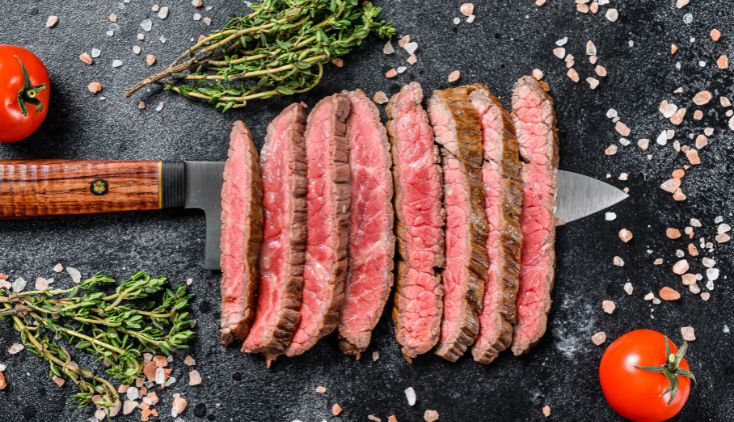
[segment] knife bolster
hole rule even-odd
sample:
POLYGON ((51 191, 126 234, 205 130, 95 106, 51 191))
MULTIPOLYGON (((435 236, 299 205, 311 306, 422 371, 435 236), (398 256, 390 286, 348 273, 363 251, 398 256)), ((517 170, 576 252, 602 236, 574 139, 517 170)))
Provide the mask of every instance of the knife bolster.
POLYGON ((186 186, 185 162, 162 161, 161 164, 161 188, 160 192, 161 202, 161 208, 183 208, 185 204, 186 186))

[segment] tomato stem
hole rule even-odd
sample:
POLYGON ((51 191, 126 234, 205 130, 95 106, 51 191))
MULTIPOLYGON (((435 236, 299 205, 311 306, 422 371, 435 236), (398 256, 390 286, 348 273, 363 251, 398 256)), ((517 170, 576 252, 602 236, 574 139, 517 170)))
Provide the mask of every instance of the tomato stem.
POLYGON ((684 340, 681 346, 675 354, 671 352, 668 336, 664 336, 665 341, 666 353, 667 358, 665 364, 658 366, 641 366, 635 365, 636 368, 652 372, 661 373, 668 379, 669 383, 668 387, 664 390, 660 397, 663 397, 666 393, 670 393, 667 405, 672 403, 678 390, 678 377, 683 376, 692 380, 695 386, 697 381, 693 373, 687 370, 680 368, 680 363, 688 350, 688 343, 684 340))
POLYGON ((43 103, 37 98, 37 94, 47 88, 45 84, 35 85, 37 86, 32 85, 28 72, 24 64, 20 58, 16 56, 16 58, 20 65, 24 80, 24 84, 17 96, 18 102, 23 116, 27 116, 27 103, 35 107, 37 112, 43 111, 43 103))

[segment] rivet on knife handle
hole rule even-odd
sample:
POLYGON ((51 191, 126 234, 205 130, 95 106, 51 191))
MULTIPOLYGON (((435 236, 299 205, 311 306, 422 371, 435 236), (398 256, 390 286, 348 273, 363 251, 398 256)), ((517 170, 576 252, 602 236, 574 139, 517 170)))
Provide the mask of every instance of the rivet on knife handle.
POLYGON ((185 200, 185 168, 183 163, 172 163, 156 161, 83 161, 61 160, 33 160, 29 161, 0 161, 0 219, 11 219, 66 215, 93 214, 132 211, 154 210, 166 207, 182 207, 185 200))

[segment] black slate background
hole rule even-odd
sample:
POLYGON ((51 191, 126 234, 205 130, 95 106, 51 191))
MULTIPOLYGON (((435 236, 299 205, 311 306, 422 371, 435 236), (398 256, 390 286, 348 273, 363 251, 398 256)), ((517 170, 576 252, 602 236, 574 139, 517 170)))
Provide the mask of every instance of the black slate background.
MULTIPOLYGON (((723 274, 707 303, 686 291, 681 301, 653 306, 641 297, 666 285, 683 288, 669 270, 677 248, 685 249, 686 242, 665 239, 666 226, 684 227, 692 216, 705 223, 696 236, 714 237, 716 215, 731 223, 733 138, 717 99, 706 110, 704 123, 717 129, 710 144, 701 154, 705 164, 688 172, 683 186, 689 200, 678 204, 657 187, 685 159, 671 148, 654 145, 658 132, 671 127, 656 110, 662 98, 687 106, 692 93, 707 87, 717 95, 732 95, 731 74, 711 66, 720 54, 734 51, 734 8, 718 0, 696 0, 680 11, 673 0, 611 1, 621 18, 613 24, 602 16, 577 14, 572 0, 551 0, 540 9, 529 0, 476 1, 476 23, 454 26, 450 20, 458 14, 459 1, 383 0, 387 16, 419 44, 419 62, 396 80, 381 77, 389 67, 403 65, 407 54, 383 56, 381 42, 373 40, 347 60, 345 69, 331 68, 319 89, 298 99, 313 105, 318 98, 341 89, 385 90, 389 95, 410 80, 420 81, 427 90, 444 87, 450 70, 462 70, 462 82, 485 81, 507 105, 514 80, 536 67, 544 70, 556 99, 562 150, 561 167, 608 181, 631 190, 631 199, 613 208, 618 220, 606 223, 601 213, 559 229, 557 282, 548 333, 529 355, 518 359, 506 354, 491 366, 481 366, 466 358, 455 365, 427 355, 409 367, 400 355, 387 317, 378 325, 370 351, 379 350, 381 359, 356 361, 342 356, 330 336, 302 358, 279 361, 268 371, 260 358, 220 349, 217 339, 218 275, 202 269, 204 220, 197 212, 170 212, 0 223, 0 271, 32 281, 39 276, 49 277, 56 262, 76 267, 86 275, 102 269, 123 276, 140 269, 168 275, 178 283, 192 277, 199 336, 191 351, 205 380, 201 387, 187 387, 180 352, 174 374, 180 381, 162 395, 161 420, 169 420, 171 392, 182 392, 190 404, 183 420, 250 421, 365 421, 368 414, 397 416, 400 421, 419 421, 425 409, 437 409, 443 421, 542 420, 541 407, 551 405, 553 421, 619 420, 602 398, 596 371, 603 350, 589 342, 593 332, 606 331, 610 341, 629 329, 649 327, 665 332, 680 342, 679 326, 694 325, 698 339, 690 345, 689 362, 700 380, 678 421, 732 421, 734 368, 730 358, 732 339, 723 327, 734 324, 728 275, 732 258, 731 245, 717 246, 714 255, 723 274), (583 79, 593 71, 584 54, 585 41, 592 39, 609 74, 595 92, 566 78, 563 63, 552 55, 555 40, 565 36, 583 79), (632 144, 610 158, 602 150, 619 138, 605 114, 614 107, 633 130, 632 144), (652 161, 633 144, 642 137, 651 138, 652 161), (630 228, 635 237, 627 246, 616 237, 620 227, 630 228), (614 315, 603 314, 600 302, 608 297, 618 304, 614 315), (419 400, 413 408, 407 405, 403 390, 412 385, 419 400), (717 45, 707 38, 713 26, 725 34, 717 45), (345 408, 340 418, 330 416, 333 402, 345 408), (678 42, 682 50, 675 58, 669 54, 670 42, 678 42), (621 288, 626 281, 634 283, 634 294, 628 297, 621 288), (625 258, 625 267, 611 266, 614 254, 625 258), (325 396, 314 393, 317 384, 329 387, 325 396), (672 90, 681 85, 687 92, 674 98, 672 90), (629 182, 615 180, 622 171, 630 174, 629 182), (656 256, 666 259, 661 267, 651 265, 656 256), (692 24, 683 23, 687 12, 693 15, 692 24)), ((151 89, 145 93, 148 110, 137 110, 137 99, 122 99, 123 90, 152 70, 130 51, 142 20, 151 16, 154 26, 141 46, 165 64, 208 27, 191 19, 195 9, 186 1, 170 2, 171 16, 163 22, 151 13, 152 0, 110 1, 0 1, 0 41, 29 47, 47 63, 53 82, 51 114, 40 132, 22 144, 0 145, 0 158, 151 159, 224 160, 231 121, 244 118, 260 139, 268 121, 292 99, 277 99, 224 115, 204 105, 151 89), (84 65, 76 56, 95 47, 103 51, 93 67, 84 65), (85 86, 94 79, 106 87, 99 96, 89 95, 85 86), (60 16, 57 28, 44 28, 47 15, 60 16), (103 19, 112 11, 120 17, 116 26, 103 19), (113 58, 125 61, 121 68, 111 68, 113 58), (160 100, 166 103, 161 113, 153 110, 160 100), (114 37, 104 35, 112 27, 114 37)), ((11 357, 6 349, 19 338, 10 328, 0 331, 0 362, 7 364, 8 391, 0 393, 0 420, 79 421, 92 415, 69 400, 73 388, 53 386, 41 361, 25 352, 11 357)), ((214 27, 246 9, 241 1, 209 0, 214 27)), ((701 133, 703 124, 691 122, 690 115, 675 137, 685 143, 689 133, 701 133)), ((56 277, 58 286, 69 283, 68 277, 56 277)))

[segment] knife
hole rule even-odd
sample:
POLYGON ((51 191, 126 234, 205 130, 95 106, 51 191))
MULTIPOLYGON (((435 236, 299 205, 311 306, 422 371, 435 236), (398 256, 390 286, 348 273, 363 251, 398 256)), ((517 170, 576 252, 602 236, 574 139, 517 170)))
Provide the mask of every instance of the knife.
MULTIPOLYGON (((205 269, 216 270, 220 268, 221 191, 223 180, 224 163, 192 161, 181 162, 161 161, 103 161, 33 160, 29 161, 0 161, 0 219, 15 219, 69 215, 96 214, 181 208, 203 210, 206 216, 205 269)), ((605 183, 589 177, 565 171, 559 171, 557 179, 558 190, 556 214, 558 224, 567 223, 603 210, 627 198, 625 193, 605 183)))

